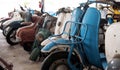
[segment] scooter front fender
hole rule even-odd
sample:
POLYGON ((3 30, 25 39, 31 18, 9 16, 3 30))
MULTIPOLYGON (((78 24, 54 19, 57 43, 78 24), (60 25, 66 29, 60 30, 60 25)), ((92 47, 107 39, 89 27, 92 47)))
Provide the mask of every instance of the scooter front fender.
POLYGON ((41 52, 46 53, 48 53, 52 51, 53 50, 60 48, 66 47, 70 47, 70 40, 60 39, 59 39, 55 41, 52 41, 46 45, 41 49, 41 52), (68 45, 68 43, 69 43, 69 44, 68 45))

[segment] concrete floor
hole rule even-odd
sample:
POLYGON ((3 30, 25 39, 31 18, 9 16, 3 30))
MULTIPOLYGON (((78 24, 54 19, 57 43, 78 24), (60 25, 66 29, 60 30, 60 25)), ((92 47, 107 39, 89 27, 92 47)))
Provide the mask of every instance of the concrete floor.
POLYGON ((12 63, 13 65, 13 70, 40 70, 40 66, 41 62, 33 62, 29 60, 29 53, 28 53, 25 51, 23 49, 19 44, 17 45, 11 46, 6 42, 5 38, 2 34, 2 31, 0 31, 0 57, 1 57, 6 61, 9 63, 12 63))

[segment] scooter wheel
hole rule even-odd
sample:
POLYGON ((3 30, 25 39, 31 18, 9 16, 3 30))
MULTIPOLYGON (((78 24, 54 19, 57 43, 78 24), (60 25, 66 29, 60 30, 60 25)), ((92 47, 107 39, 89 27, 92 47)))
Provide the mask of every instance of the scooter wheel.
POLYGON ((15 45, 19 43, 20 42, 16 40, 16 33, 17 29, 11 29, 6 36, 6 38, 7 42, 11 45, 15 45))
POLYGON ((12 28, 8 25, 7 26, 3 28, 3 32, 2 32, 5 37, 6 37, 8 33, 12 28))
MULTIPOLYGON (((54 52, 47 56, 44 60, 41 67, 41 70, 58 70, 56 69, 60 70, 58 69, 63 70, 71 70, 71 68, 70 68, 68 63, 67 60, 68 56, 68 52, 64 51, 61 52, 60 50, 59 52, 55 52, 54 54, 54 52)), ((71 63, 73 64, 76 63, 74 64, 79 63, 79 61, 73 54, 71 57, 71 63)), ((80 70, 83 70, 83 68, 82 64, 77 64, 79 65, 75 65, 76 68, 80 70)))

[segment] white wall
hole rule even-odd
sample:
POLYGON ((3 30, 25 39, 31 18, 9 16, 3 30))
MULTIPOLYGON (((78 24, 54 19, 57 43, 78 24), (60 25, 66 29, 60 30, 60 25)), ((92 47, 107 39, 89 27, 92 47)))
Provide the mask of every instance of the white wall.
POLYGON ((12 10, 14 10, 14 7, 16 7, 17 1, 18 0, 1 0, 0 3, 0 7, 1 11, 0 9, 1 13, 0 11, 0 17, 5 17, 9 15, 7 13, 12 10))
POLYGON ((28 2, 29 3, 28 6, 29 8, 31 6, 32 9, 37 8, 38 10, 38 1, 40 0, 1 0, 0 3, 0 10, 1 8, 0 12, 1 10, 0 14, 0 18, 3 17, 8 17, 8 12, 13 11, 15 9, 13 8, 20 9, 19 7, 19 3, 21 5, 23 5, 28 2))
POLYGON ((47 10, 45 11, 54 10, 58 10, 58 8, 65 7, 72 7, 73 8, 77 6, 82 2, 86 2, 86 0, 45 0, 45 4, 46 2, 45 7, 47 10), (47 4, 47 5, 46 6, 46 4, 47 4))
MULTIPOLYGON (((8 16, 8 12, 13 11, 15 7, 16 8, 19 9, 19 4, 22 5, 27 4, 28 6, 29 7, 33 9, 35 9, 40 10, 38 5, 39 3, 38 2, 42 0, 1 0, 0 3, 0 7, 1 11, 0 14, 0 18, 3 17, 7 17, 8 16)), ((54 11, 58 9, 58 8, 65 7, 69 6, 74 7, 78 6, 80 2, 84 2, 87 0, 45 0, 45 4, 46 2, 45 7, 46 9, 47 7, 47 11, 54 11)))

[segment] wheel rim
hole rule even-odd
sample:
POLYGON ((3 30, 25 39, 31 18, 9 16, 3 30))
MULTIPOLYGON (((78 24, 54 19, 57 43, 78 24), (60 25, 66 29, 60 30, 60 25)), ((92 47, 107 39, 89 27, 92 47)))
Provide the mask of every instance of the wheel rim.
POLYGON ((73 67, 77 69, 78 70, 83 70, 83 66, 76 55, 75 51, 73 56, 72 54, 70 61, 72 65, 72 67, 70 67, 67 60, 68 60, 68 52, 64 51, 58 51, 60 50, 53 52, 47 56, 45 60, 44 59, 43 63, 41 67, 41 70, 56 70, 60 67, 63 67, 61 65, 65 65, 66 67, 64 69, 62 68, 61 70, 69 70, 73 69, 73 67))
POLYGON ((10 41, 14 43, 20 42, 16 40, 16 35, 15 37, 16 33, 16 30, 14 31, 13 32, 10 36, 10 41))
POLYGON ((70 70, 69 65, 68 67, 67 60, 65 59, 59 59, 61 60, 57 60, 51 65, 49 70, 70 70))
POLYGON ((3 31, 3 35, 4 33, 5 37, 10 29, 10 27, 5 28, 3 31))
POLYGON ((60 65, 55 69, 58 70, 69 70, 69 68, 65 65, 60 65))

